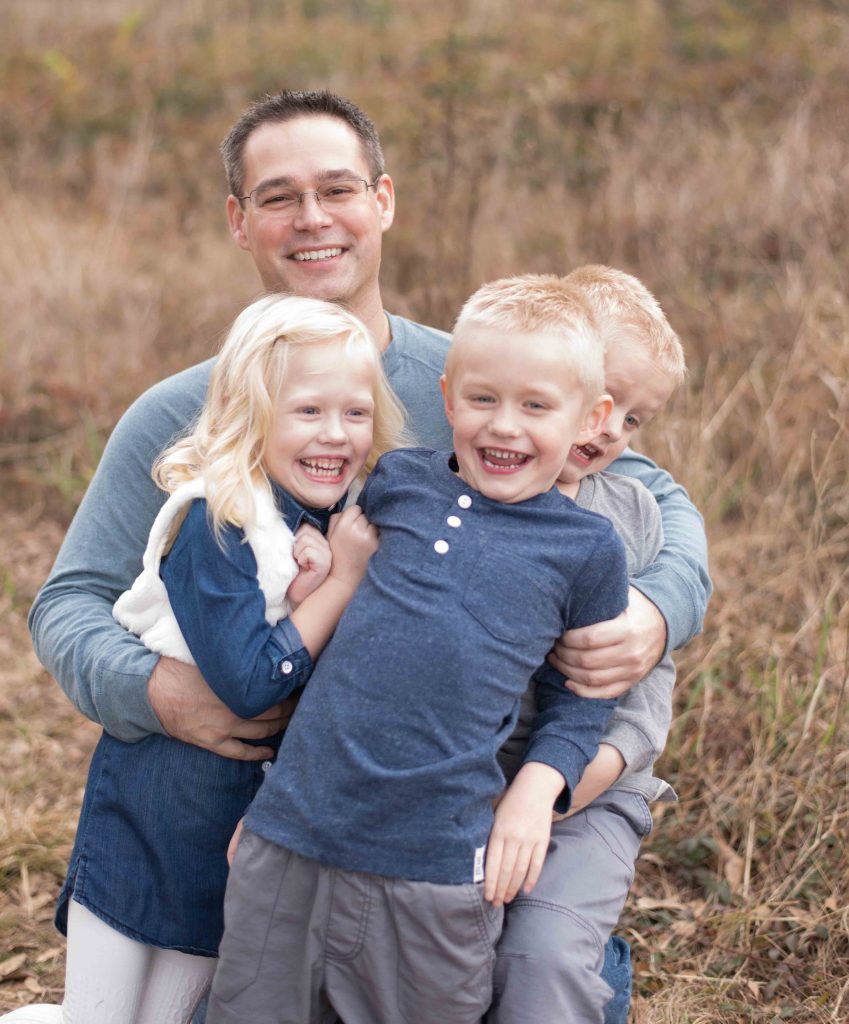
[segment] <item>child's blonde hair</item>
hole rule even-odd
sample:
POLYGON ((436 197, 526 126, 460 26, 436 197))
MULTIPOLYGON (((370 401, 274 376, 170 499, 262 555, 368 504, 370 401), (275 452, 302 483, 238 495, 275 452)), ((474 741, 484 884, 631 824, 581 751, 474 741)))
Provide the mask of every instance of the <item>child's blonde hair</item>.
POLYGON ((361 474, 364 478, 382 454, 407 442, 404 431, 405 413, 385 377, 379 348, 365 326, 350 312, 329 302, 288 295, 271 295, 254 302, 238 315, 221 349, 211 375, 206 400, 192 432, 162 453, 153 467, 153 479, 165 491, 172 492, 182 483, 202 476, 211 520, 216 537, 226 524, 243 527, 255 517, 254 486, 272 492, 263 459, 271 430, 276 399, 286 378, 290 353, 294 347, 330 343, 337 344, 368 361, 373 368, 374 390, 373 444, 361 474))
POLYGON ((683 348, 677 335, 670 325, 660 305, 648 289, 635 277, 622 271, 602 265, 585 265, 569 273, 564 280, 578 287, 591 305, 606 351, 621 341, 633 340, 647 347, 654 361, 671 379, 676 387, 682 383, 686 375, 686 364, 683 348))
POLYGON ((541 333, 561 335, 564 343, 564 354, 568 359, 574 372, 576 385, 582 390, 588 404, 594 401, 604 390, 603 349, 592 310, 579 289, 559 276, 547 274, 528 274, 496 280, 482 286, 463 305, 454 327, 453 340, 446 363, 445 373, 449 379, 466 331, 477 326, 507 333, 524 334, 541 333))

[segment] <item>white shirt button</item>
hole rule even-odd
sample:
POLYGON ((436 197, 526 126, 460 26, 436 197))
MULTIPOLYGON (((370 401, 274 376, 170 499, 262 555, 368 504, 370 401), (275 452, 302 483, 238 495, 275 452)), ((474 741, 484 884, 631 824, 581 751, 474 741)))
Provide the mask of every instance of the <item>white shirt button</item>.
POLYGON ((459 516, 452 515, 447 518, 447 523, 450 527, 457 528, 461 526, 461 520, 459 516))
POLYGON ((272 766, 272 762, 268 760, 263 761, 261 767, 263 772, 267 772, 272 766))
POLYGON ((280 666, 282 674, 287 675, 292 674, 294 666, 291 661, 285 659, 280 666))
POLYGON ((449 544, 445 540, 441 539, 434 542, 434 550, 439 554, 444 554, 448 552, 449 548, 449 544))
POLYGON ((463 494, 458 497, 457 501, 458 505, 462 508, 467 509, 471 506, 472 500, 470 496, 465 494, 463 494))

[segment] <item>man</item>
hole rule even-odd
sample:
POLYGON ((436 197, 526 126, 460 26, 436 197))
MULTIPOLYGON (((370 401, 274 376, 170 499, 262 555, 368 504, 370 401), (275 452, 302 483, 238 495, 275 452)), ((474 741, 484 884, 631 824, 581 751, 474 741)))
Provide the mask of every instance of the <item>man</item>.
MULTIPOLYGON (((450 432, 442 411, 439 381, 448 340, 443 333, 383 312, 379 281, 382 234, 392 226, 395 196, 373 125, 352 103, 326 93, 284 92, 252 106, 235 125, 221 146, 230 189, 227 205, 228 224, 236 244, 251 254, 265 290, 292 292, 341 302, 362 319, 380 343, 390 381, 407 409, 412 430, 427 446, 450 448, 450 432), (354 191, 343 204, 333 201, 337 187, 354 191)), ((211 360, 158 384, 139 399, 118 423, 48 578, 29 614, 36 653, 80 711, 123 741, 135 742, 152 733, 164 733, 227 757, 263 761, 272 751, 260 743, 283 727, 290 709, 280 706, 251 721, 239 720, 217 699, 194 668, 152 654, 112 619, 111 606, 137 575, 150 526, 163 498, 150 479, 150 466, 160 450, 191 421, 204 399, 211 360)), ((649 461, 633 454, 618 461, 615 469, 641 478, 659 501, 667 542, 656 563, 631 587, 629 607, 618 619, 564 635, 551 657, 582 695, 617 696, 646 674, 667 650, 682 646, 699 630, 710 590, 702 519, 681 488, 649 461)))

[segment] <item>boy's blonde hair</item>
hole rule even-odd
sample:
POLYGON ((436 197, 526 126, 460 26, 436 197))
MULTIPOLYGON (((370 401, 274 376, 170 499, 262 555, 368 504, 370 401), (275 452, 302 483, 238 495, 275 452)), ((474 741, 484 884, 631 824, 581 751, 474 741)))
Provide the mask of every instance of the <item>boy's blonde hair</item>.
POLYGON ((606 351, 623 340, 633 340, 647 347, 654 361, 672 380, 675 386, 681 385, 686 375, 686 364, 683 348, 677 335, 670 325, 657 300, 637 278, 622 271, 602 265, 588 265, 575 269, 563 279, 578 287, 591 305, 606 351))
POLYGON ((153 479, 164 491, 173 492, 182 482, 203 477, 212 525, 217 538, 225 524, 243 527, 255 517, 254 486, 272 491, 263 460, 273 421, 276 399, 286 379, 290 353, 294 347, 330 343, 340 345, 347 354, 354 353, 371 364, 374 376, 374 441, 361 476, 367 475, 382 454, 405 443, 404 426, 405 414, 384 373, 379 348, 366 328, 351 312, 329 302, 287 295, 270 295, 251 304, 237 317, 221 349, 211 375, 206 400, 192 432, 162 453, 153 467, 153 479))
POLYGON ((476 326, 514 335, 544 333, 563 336, 564 354, 574 372, 576 385, 583 391, 588 405, 604 392, 603 348, 592 309, 579 289, 561 277, 549 274, 527 274, 497 280, 482 286, 463 305, 454 327, 453 340, 446 362, 445 373, 449 379, 466 331, 476 326))

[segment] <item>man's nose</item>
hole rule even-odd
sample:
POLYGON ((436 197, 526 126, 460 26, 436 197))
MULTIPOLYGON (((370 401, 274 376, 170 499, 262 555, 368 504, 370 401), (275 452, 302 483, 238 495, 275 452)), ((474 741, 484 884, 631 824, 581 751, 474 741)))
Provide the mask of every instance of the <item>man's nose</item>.
POLYGON ((317 193, 313 191, 301 193, 292 224, 299 230, 313 230, 317 227, 326 225, 333 219, 321 205, 317 193))

